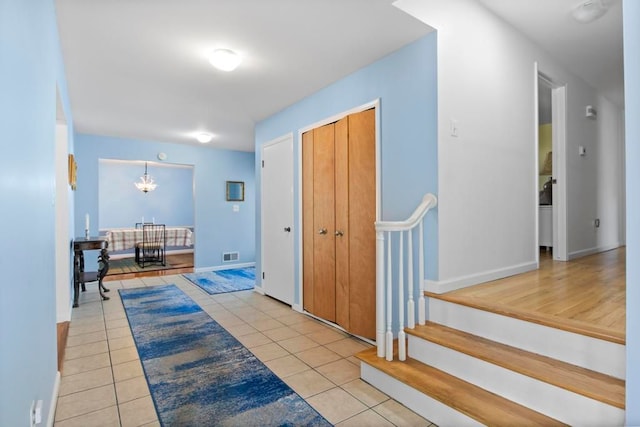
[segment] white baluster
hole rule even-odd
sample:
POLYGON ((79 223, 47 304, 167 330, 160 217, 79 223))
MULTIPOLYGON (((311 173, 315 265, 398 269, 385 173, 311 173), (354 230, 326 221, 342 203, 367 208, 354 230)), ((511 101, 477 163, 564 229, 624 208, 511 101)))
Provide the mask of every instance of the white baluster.
POLYGON ((393 341, 392 322, 393 318, 392 313, 392 270, 391 247, 392 245, 391 232, 388 232, 387 237, 387 264, 386 262, 387 270, 387 301, 386 299, 387 307, 387 320, 386 345, 386 361, 393 361, 393 341))
POLYGON ((415 329, 415 304, 413 296, 414 291, 413 266, 413 246, 412 239, 413 229, 409 229, 407 233, 408 243, 408 256, 407 266, 408 270, 407 274, 408 278, 407 280, 408 284, 407 293, 408 291, 407 312, 407 327, 411 329, 415 329))
POLYGON ((419 279, 419 286, 418 309, 418 317, 419 325, 425 325, 425 312, 424 283, 424 248, 423 227, 424 219, 422 219, 419 224, 419 279))
POLYGON ((406 360, 406 338, 404 330, 404 271, 403 248, 404 245, 403 240, 404 231, 399 232, 399 251, 398 258, 399 262, 398 275, 398 296, 399 318, 398 345, 399 360, 402 361, 406 360))
POLYGON ((378 231, 376 234, 376 264, 377 268, 376 277, 376 330, 377 352, 378 357, 385 357, 385 332, 384 328, 385 314, 385 305, 384 278, 385 266, 384 247, 385 243, 384 232, 378 231))

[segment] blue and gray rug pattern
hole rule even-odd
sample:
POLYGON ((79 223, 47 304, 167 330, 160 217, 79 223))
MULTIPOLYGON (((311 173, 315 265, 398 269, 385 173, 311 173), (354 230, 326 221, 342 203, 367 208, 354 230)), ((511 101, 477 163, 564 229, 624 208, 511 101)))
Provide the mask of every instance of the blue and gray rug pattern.
POLYGON ((255 267, 247 267, 245 268, 239 268, 198 273, 188 273, 182 275, 187 279, 204 290, 211 295, 215 294, 239 291, 253 289, 255 285, 255 267))
POLYGON ((247 349, 207 314, 190 298, 175 285, 162 285, 151 287, 119 290, 161 424, 167 426, 331 426, 329 422, 272 372, 247 349))

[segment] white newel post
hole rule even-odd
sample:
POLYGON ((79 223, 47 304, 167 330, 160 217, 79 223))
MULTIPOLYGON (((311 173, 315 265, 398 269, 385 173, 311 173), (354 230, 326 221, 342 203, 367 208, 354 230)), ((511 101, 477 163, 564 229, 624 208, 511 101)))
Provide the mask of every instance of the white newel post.
POLYGON ((409 230, 408 233, 408 256, 407 254, 408 259, 407 264, 408 268, 407 277, 408 286, 407 319, 407 327, 411 329, 415 329, 415 304, 413 296, 414 289, 413 266, 413 237, 412 239, 413 230, 409 230))
POLYGON ((387 323, 386 342, 386 347, 385 351, 386 355, 386 360, 390 361, 393 360, 393 341, 392 322, 393 318, 392 313, 392 262, 391 253, 391 232, 387 232, 387 256, 386 271, 387 275, 386 292, 386 303, 387 315, 386 319, 387 323))
POLYGON ((404 289, 405 285, 404 280, 404 264, 403 255, 404 243, 403 241, 404 231, 400 231, 399 234, 398 274, 398 310, 399 314, 398 337, 398 350, 399 360, 402 361, 406 360, 406 338, 404 330, 404 289))
POLYGON ((384 247, 385 243, 384 232, 380 231, 376 231, 376 264, 377 268, 376 277, 376 333, 377 355, 379 357, 385 357, 385 315, 385 298, 384 279, 385 275, 384 254, 384 247))
POLYGON ((422 220, 419 225, 419 281, 418 316, 419 325, 425 325, 426 319, 426 313, 425 315, 426 308, 426 304, 424 296, 424 259, 423 224, 424 220, 422 220))

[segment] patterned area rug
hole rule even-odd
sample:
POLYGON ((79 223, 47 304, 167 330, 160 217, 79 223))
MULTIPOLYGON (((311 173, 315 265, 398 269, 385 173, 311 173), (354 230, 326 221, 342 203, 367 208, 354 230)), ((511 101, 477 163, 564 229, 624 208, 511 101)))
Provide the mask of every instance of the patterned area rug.
POLYGON ((162 426, 331 426, 328 422, 231 335, 212 319, 190 298, 174 285, 160 286, 119 290, 127 315, 159 418, 162 426))
POLYGON ((184 277, 210 294, 214 294, 232 292, 236 291, 253 289, 255 285, 255 267, 222 270, 200 273, 191 273, 183 274, 184 277))

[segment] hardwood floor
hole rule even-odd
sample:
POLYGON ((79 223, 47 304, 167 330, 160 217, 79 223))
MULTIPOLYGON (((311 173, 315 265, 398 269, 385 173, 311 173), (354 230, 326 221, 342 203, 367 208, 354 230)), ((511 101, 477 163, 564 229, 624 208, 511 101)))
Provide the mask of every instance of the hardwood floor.
POLYGON ((104 278, 104 282, 120 280, 126 280, 141 277, 150 277, 163 276, 187 273, 192 273, 194 270, 194 254, 192 253, 185 254, 167 255, 167 263, 174 268, 156 269, 150 268, 143 271, 139 271, 123 273, 109 274, 104 278))
POLYGON ((432 297, 515 317, 545 325, 622 344, 625 344, 626 299, 625 260, 626 252, 624 247, 566 262, 553 261, 550 252, 541 251, 540 262, 540 269, 522 274, 442 294, 427 293, 432 297))

